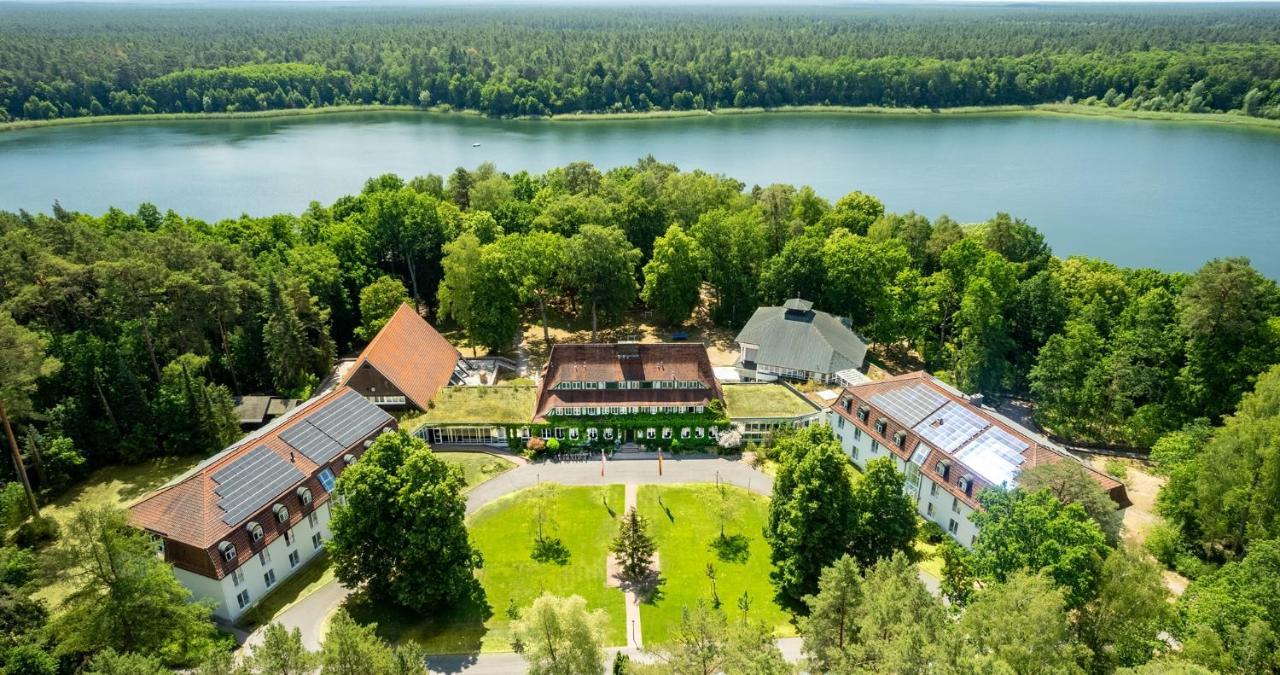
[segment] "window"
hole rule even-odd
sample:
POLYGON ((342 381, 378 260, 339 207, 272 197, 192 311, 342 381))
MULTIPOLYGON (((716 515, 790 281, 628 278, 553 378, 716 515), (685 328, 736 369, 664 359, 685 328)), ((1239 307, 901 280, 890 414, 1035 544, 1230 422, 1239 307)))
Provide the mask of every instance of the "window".
POLYGON ((950 467, 949 462, 944 460, 938 463, 936 470, 941 476, 943 481, 945 482, 949 480, 949 471, 950 467))
POLYGON ((938 484, 931 481, 930 484, 930 496, 936 496, 938 489, 938 484))
POLYGON ((289 562, 291 568, 295 567, 299 564, 300 560, 300 555, 298 551, 294 550, 289 553, 289 562))
POLYGON ((309 506, 312 502, 312 494, 309 488, 305 487, 298 487, 297 494, 301 502, 305 506, 309 506))
POLYGON ((333 485, 336 480, 333 476, 333 469, 326 467, 316 476, 316 480, 320 481, 320 485, 323 487, 325 492, 333 492, 333 485))
POLYGON ((859 454, 859 448, 856 444, 852 446, 851 458, 857 458, 859 454))
POLYGON ((976 542, 976 534, 972 535, 971 534, 971 539, 970 546, 972 547, 976 542))
POLYGON ((958 497, 953 496, 952 507, 952 511, 956 513, 960 513, 960 505, 958 497))
POLYGON ((845 420, 843 416, 837 416, 837 427, 841 429, 845 428, 845 420))
POLYGON ((264 549, 258 553, 258 557, 261 565, 265 567, 271 563, 271 557, 268 549, 264 549))
POLYGON ((894 434, 894 442, 897 447, 903 448, 905 443, 906 437, 906 433, 899 431, 894 434))
POLYGON ((313 511, 308 516, 308 521, 311 528, 314 529, 318 527, 319 525, 317 512, 313 511))
POLYGON ((854 429, 854 441, 860 441, 862 437, 862 432, 860 428, 856 427, 854 429))
POLYGON ((249 604, 250 600, 250 596, 248 590, 244 590, 238 593, 236 597, 239 609, 243 609, 249 604))
POLYGON ((268 570, 263 576, 265 585, 269 588, 276 582, 276 576, 274 570, 268 570))
POLYGON ((289 519, 289 510, 282 504, 277 503, 273 508, 273 512, 276 518, 279 523, 286 523, 289 519))
POLYGON ((857 415, 858 419, 864 423, 866 423, 868 419, 869 415, 869 408, 866 406, 862 406, 857 410, 857 415))
POLYGON ((927 505, 926 514, 931 517, 934 515, 934 504, 930 502, 927 505))
POLYGON ((949 519, 948 532, 954 536, 958 531, 958 522, 954 519, 949 519))
POLYGON ((290 529, 285 532, 284 536, 285 542, 287 546, 291 546, 295 543, 295 538, 292 530, 290 529))
POLYGON ((879 418, 875 424, 875 430, 877 434, 883 436, 887 427, 887 421, 883 418, 879 418))
POLYGON ((224 541, 219 544, 219 550, 221 551, 224 561, 230 562, 236 560, 237 554, 235 546, 229 542, 224 541))
POLYGON ((244 581, 244 573, 242 568, 238 568, 232 572, 231 576, 234 586, 240 586, 244 581))
POLYGON ((322 544, 323 540, 322 535, 318 532, 312 535, 313 550, 319 550, 322 544))
POLYGON ((880 449, 880 444, 875 440, 871 440, 871 450, 872 454, 878 453, 880 449))
POLYGON ((247 525, 247 529, 253 542, 261 541, 264 536, 264 529, 256 522, 251 522, 247 525))

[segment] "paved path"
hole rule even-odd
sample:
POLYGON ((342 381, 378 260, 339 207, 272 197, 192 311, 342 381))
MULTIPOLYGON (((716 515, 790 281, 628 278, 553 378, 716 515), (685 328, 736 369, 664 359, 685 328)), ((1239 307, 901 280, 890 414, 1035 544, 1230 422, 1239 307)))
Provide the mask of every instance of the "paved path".
MULTIPOLYGON (((624 592, 625 608, 625 616, 627 632, 627 647, 633 649, 643 649, 643 644, 640 605, 639 599, 633 589, 631 584, 627 584, 624 592)), ((634 484, 625 484, 624 515, 637 507, 637 500, 638 486, 634 484)))

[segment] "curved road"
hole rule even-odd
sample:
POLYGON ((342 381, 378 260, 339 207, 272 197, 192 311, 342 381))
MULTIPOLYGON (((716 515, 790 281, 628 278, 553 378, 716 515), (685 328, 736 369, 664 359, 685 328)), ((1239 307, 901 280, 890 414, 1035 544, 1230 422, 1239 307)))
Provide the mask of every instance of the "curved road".
MULTIPOLYGON (((543 481, 550 481, 565 485, 657 484, 725 482, 768 496, 772 490, 772 478, 740 462, 705 456, 664 457, 660 476, 656 457, 648 452, 622 455, 603 463, 599 458, 582 462, 544 462, 522 465, 477 486, 467 494, 466 514, 470 515, 495 500, 543 481)), ((318 650, 328 618, 350 592, 336 581, 321 587, 287 608, 275 620, 289 630, 298 629, 307 649, 318 650)), ((516 660, 504 659, 502 654, 431 657, 431 670, 440 672, 499 673, 522 672, 523 659, 515 654, 506 655, 516 660), (517 660, 521 667, 511 667, 517 660)), ((245 646, 250 648, 260 643, 262 632, 260 628, 247 638, 245 646)))

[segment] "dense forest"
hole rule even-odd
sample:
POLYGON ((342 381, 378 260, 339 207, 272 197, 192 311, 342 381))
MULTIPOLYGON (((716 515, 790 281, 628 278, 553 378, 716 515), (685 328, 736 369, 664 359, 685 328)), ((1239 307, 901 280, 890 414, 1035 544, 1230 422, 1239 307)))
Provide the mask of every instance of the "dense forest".
POLYGON ((931 108, 1077 102, 1139 110, 1225 112, 1280 119, 1280 10, 1264 6, 978 8, 974 7, 663 9, 601 9, 592 12, 547 8, 274 7, 10 6, 5 7, 0 29, 0 121, 146 113, 236 112, 359 104, 405 105, 474 110, 498 116, 801 105, 889 106, 931 108))

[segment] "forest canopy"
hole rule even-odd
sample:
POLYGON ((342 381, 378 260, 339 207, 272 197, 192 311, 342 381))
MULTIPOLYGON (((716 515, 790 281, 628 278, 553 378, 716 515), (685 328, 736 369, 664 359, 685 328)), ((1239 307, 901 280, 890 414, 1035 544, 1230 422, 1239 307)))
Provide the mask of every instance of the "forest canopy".
POLYGON ((1059 7, 723 8, 574 9, 543 7, 516 8, 204 6, 180 7, 11 5, 0 25, 0 122, 118 114, 235 112, 367 104, 400 105, 476 110, 494 116, 821 105, 933 108, 1078 102, 1141 110, 1239 113, 1280 119, 1280 10, 1264 6, 1059 7))

